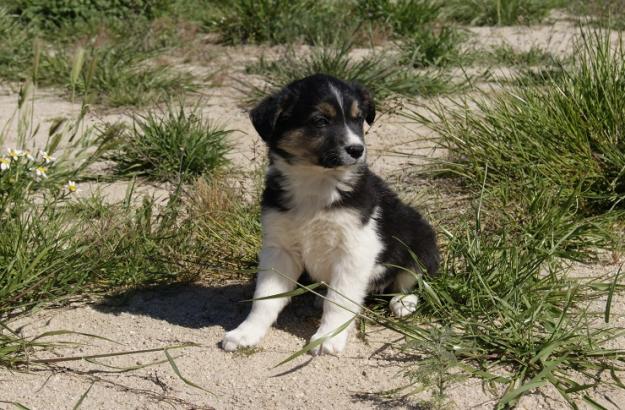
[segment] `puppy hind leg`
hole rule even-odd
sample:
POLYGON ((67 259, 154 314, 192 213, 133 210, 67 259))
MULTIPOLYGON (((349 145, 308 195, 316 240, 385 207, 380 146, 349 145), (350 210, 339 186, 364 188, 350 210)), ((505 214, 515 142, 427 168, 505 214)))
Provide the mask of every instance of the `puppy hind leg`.
POLYGON ((393 287, 394 292, 402 294, 393 297, 389 303, 389 307, 394 316, 401 318, 408 316, 416 311, 419 300, 417 294, 410 293, 416 284, 416 279, 413 273, 402 271, 397 274, 393 287))
MULTIPOLYGON (((284 249, 273 248, 265 248, 261 251, 256 289, 254 295, 254 299, 270 296, 291 291, 296 287, 295 282, 299 277, 303 269, 302 264, 284 249)), ((227 351, 233 351, 241 347, 255 346, 260 341, 277 318, 279 314, 289 301, 289 298, 271 298, 273 299, 258 300, 254 301, 250 312, 246 319, 235 329, 226 333, 222 342, 222 348, 227 351)))

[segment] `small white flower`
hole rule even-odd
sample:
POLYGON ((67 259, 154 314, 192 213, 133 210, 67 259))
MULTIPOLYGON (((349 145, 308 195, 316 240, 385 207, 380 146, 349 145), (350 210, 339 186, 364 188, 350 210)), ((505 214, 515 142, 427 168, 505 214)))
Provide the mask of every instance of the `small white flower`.
POLYGON ((48 164, 54 161, 55 161, 56 158, 49 155, 48 154, 46 151, 40 151, 39 154, 43 159, 46 165, 47 164, 48 164))
POLYGON ((21 150, 12 149, 8 149, 7 152, 8 156, 13 160, 16 161, 23 154, 21 150))
POLYGON ((23 152, 22 155, 28 159, 30 161, 34 161, 34 157, 32 155, 30 151, 27 150, 23 152))
POLYGON ((9 169, 10 167, 10 159, 6 158, 0 158, 0 171, 4 171, 9 169))
POLYGON ((39 166, 34 169, 35 175, 38 178, 47 178, 47 173, 48 169, 45 167, 39 166))
POLYGON ((67 184, 66 185, 66 189, 67 189, 69 193, 74 193, 78 191, 78 188, 76 182, 74 181, 69 180, 67 184))

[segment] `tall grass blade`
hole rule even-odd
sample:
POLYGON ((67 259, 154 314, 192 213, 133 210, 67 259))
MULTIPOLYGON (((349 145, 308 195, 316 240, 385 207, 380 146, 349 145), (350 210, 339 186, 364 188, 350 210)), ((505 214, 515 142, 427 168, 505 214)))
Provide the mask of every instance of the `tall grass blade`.
POLYGON ((175 345, 158 348, 135 350, 128 351, 107 353, 91 355, 77 356, 59 357, 43 359, 33 359, 26 361, 21 361, 15 362, 19 365, 24 364, 51 364, 72 361, 91 360, 101 358, 107 358, 120 356, 124 356, 156 352, 198 346, 196 343, 185 343, 183 344, 175 345))
POLYGON ((280 298, 289 298, 301 295, 309 292, 312 290, 317 288, 323 284, 321 283, 316 283, 309 285, 301 285, 298 283, 299 288, 292 290, 294 291, 285 292, 277 294, 264 297, 249 299, 241 302, 249 302, 254 301, 271 299, 280 298))
POLYGON ((73 410, 78 410, 87 396, 91 390, 95 383, 96 382, 92 382, 88 389, 81 395, 79 399, 73 407, 73 410))
POLYGON ((346 322, 333 331, 326 335, 320 338, 310 342, 301 349, 288 357, 274 366, 273 369, 287 363, 304 354, 309 352, 313 349, 323 344, 323 342, 335 336, 345 330, 354 320, 354 318, 352 318, 346 322))
POLYGON ((605 310, 604 315, 604 319, 605 323, 609 323, 610 316, 612 304, 612 298, 618 282, 618 279, 622 270, 623 266, 623 264, 621 264, 608 291, 605 310))
POLYGON ((186 384, 193 387, 208 393, 215 395, 212 392, 200 386, 184 377, 179 370, 172 356, 169 354, 168 349, 164 349, 164 352, 170 365, 177 376, 186 384))

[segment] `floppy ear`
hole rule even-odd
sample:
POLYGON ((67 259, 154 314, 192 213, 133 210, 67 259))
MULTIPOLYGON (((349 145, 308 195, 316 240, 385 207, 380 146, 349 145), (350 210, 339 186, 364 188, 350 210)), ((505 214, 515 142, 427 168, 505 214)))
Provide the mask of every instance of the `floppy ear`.
POLYGON ((357 82, 353 82, 352 85, 354 88, 360 99, 362 109, 365 115, 366 122, 370 125, 374 122, 376 114, 375 103, 371 94, 366 88, 357 82))
POLYGON ((266 142, 270 140, 274 133, 277 122, 291 98, 291 92, 286 88, 270 96, 265 98, 254 108, 250 112, 250 118, 254 127, 262 139, 266 142))

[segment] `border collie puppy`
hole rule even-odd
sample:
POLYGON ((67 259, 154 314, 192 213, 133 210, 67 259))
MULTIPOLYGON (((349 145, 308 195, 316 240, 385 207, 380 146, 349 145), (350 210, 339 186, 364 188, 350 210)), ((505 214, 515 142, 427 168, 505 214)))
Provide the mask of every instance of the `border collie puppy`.
MULTIPOLYGON (((300 275, 306 270, 313 280, 326 282, 328 286, 321 323, 311 340, 327 337, 312 354, 337 354, 343 350, 347 342, 349 327, 329 338, 342 326, 355 317, 368 292, 409 292, 416 284, 415 276, 398 267, 403 267, 420 273, 435 274, 439 264, 439 255, 434 231, 418 212, 402 203, 380 178, 367 168, 363 128, 365 120, 371 126, 375 117, 374 102, 369 92, 359 84, 345 82, 326 75, 317 74, 291 83, 279 92, 264 99, 250 114, 253 125, 268 147, 269 162, 262 202, 262 220, 263 244, 259 259, 259 270, 254 298, 261 298, 293 290, 300 275), (419 263, 412 257, 411 252, 417 256, 419 263)), ((254 300, 249 316, 235 329, 226 333, 221 345, 227 352, 259 343, 287 303, 287 298, 254 300)), ((415 295, 409 295, 403 301, 393 298, 390 308, 397 317, 414 312, 417 300, 415 295)))

